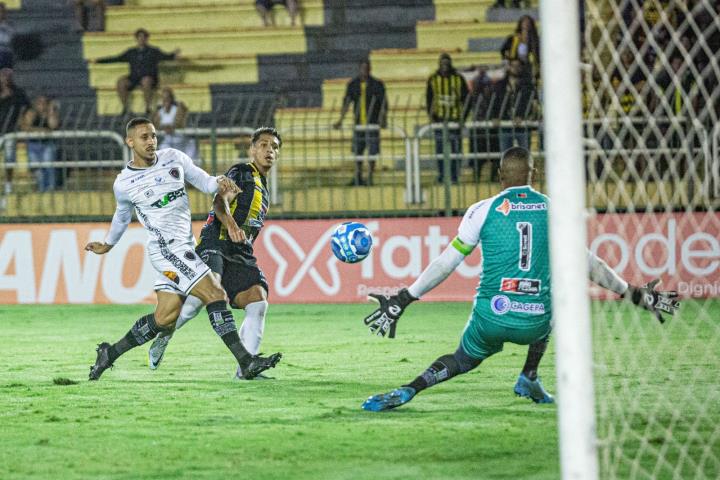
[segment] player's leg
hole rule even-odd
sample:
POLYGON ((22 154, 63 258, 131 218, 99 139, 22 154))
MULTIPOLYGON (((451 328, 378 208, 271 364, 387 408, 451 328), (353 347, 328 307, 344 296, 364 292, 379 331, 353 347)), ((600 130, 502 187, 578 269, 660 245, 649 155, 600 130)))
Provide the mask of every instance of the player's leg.
POLYGON ((514 391, 516 395, 531 399, 536 403, 554 403, 554 398, 544 388, 538 376, 538 366, 546 350, 549 340, 549 333, 542 338, 529 344, 528 351, 525 364, 514 387, 514 391))
POLYGON ((233 301, 234 305, 245 310, 245 317, 240 329, 240 336, 244 345, 250 353, 254 355, 258 354, 263 335, 265 323, 265 318, 268 306, 266 289, 263 285, 257 284, 246 290, 237 294, 233 301))
POLYGON ((239 365, 247 378, 253 378, 265 370, 274 367, 281 358, 281 353, 272 354, 268 358, 250 354, 241 342, 233 316, 228 307, 225 298, 225 293, 217 279, 212 275, 206 275, 193 288, 190 293, 202 300, 206 307, 211 325, 237 360, 239 365))
POLYGON ((456 376, 470 371, 478 366, 483 361, 469 355, 461 346, 452 354, 447 354, 438 358, 424 371, 412 381, 388 393, 371 396, 363 403, 362 409, 372 411, 381 411, 395 408, 409 402, 416 395, 422 391, 456 376))
MULTIPOLYGON (((162 361, 169 342, 174 334, 174 330, 172 331, 160 333, 153 342, 148 351, 148 365, 151 370, 157 369, 162 361)), ((188 295, 185 300, 180 311, 180 314, 175 325, 175 330, 179 329, 186 323, 197 315, 204 306, 203 301, 192 295, 188 295)), ((206 252, 200 255, 202 260, 210 269, 217 280, 219 281, 223 273, 223 260, 220 255, 206 252)))
POLYGON ((89 380, 98 380, 104 371, 112 366, 117 359, 126 352, 155 338, 158 333, 172 331, 176 319, 180 311, 182 303, 182 297, 178 294, 165 291, 157 291, 158 302, 155 312, 138 319, 128 332, 117 342, 111 345, 105 341, 98 346, 95 364, 90 369, 89 380))
POLYGON ((419 392, 460 374, 465 373, 475 368, 486 358, 502 350, 503 346, 503 332, 490 322, 485 321, 473 311, 464 330, 459 347, 453 354, 444 355, 435 360, 429 367, 411 382, 388 393, 372 396, 362 404, 362 408, 371 411, 381 411, 397 407, 410 401, 419 392))
POLYGON ((128 76, 123 76, 118 79, 116 86, 117 94, 122 106, 122 114, 125 114, 129 112, 129 99, 130 93, 135 86, 128 76))
MULTIPOLYGON (((240 328, 240 337, 243 344, 252 355, 258 355, 264 331, 266 313, 268 306, 268 294, 269 288, 265 277, 254 258, 250 256, 247 263, 225 261, 222 279, 222 285, 231 301, 232 308, 245 309, 245 317, 240 328)), ((241 368, 239 366, 235 378, 246 379, 241 368)))

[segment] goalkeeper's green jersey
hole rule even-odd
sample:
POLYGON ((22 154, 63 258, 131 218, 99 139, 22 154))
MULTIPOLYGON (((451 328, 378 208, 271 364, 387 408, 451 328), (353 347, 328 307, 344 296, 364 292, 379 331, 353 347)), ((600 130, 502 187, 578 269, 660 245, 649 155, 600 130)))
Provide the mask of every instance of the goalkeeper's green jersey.
POLYGON ((456 249, 467 256, 477 244, 481 247, 482 267, 474 308, 478 316, 508 327, 526 328, 549 322, 551 317, 550 276, 548 233, 548 197, 527 186, 510 187, 496 196, 472 205, 467 211, 460 225, 457 236, 453 243, 456 249))

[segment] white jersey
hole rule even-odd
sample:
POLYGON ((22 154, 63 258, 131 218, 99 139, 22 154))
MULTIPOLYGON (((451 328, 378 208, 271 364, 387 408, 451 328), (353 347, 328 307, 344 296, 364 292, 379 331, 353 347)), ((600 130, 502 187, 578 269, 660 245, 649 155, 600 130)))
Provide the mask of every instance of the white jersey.
POLYGON ((131 220, 131 212, 134 207, 138 219, 148 232, 148 252, 151 254, 172 244, 194 244, 194 238, 191 227, 191 215, 185 183, 189 183, 204 193, 212 194, 218 190, 217 179, 193 164, 192 160, 181 151, 169 148, 156 151, 156 162, 148 168, 137 168, 127 165, 118 175, 113 186, 117 207, 113 219, 111 229, 104 242, 112 246, 117 243, 131 220))

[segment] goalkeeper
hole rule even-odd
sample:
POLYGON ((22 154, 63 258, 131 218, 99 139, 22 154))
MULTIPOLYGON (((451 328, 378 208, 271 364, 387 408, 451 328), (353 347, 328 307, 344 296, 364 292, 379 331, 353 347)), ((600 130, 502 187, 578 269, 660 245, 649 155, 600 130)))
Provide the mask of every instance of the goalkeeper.
MULTIPOLYGON (((464 215, 455 238, 439 257, 432 261, 412 285, 393 296, 371 295, 381 306, 364 320, 374 334, 394 336, 398 320, 407 306, 445 280, 478 244, 482 250, 482 272, 471 315, 456 351, 440 357, 414 380, 388 393, 371 396, 361 405, 364 410, 381 411, 404 405, 421 391, 475 368, 485 359, 502 350, 505 341, 529 346, 527 359, 514 388, 515 393, 539 403, 554 403, 553 397, 545 391, 537 375, 538 365, 546 349, 551 329, 551 300, 547 210, 549 198, 531 188, 534 171, 532 158, 528 150, 515 146, 503 153, 499 173, 504 190, 498 195, 472 205, 464 215)), ((652 312, 662 322, 661 312, 673 315, 679 306, 676 292, 659 292, 654 289, 657 280, 643 287, 629 285, 595 255, 588 253, 591 280, 603 287, 619 294, 633 303, 652 312)))

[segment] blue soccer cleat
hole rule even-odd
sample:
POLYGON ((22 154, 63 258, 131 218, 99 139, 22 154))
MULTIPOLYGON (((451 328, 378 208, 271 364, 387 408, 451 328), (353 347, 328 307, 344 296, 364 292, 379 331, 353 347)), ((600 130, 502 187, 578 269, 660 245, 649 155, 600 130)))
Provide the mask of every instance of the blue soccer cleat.
POLYGON ((378 412, 395 408, 409 402, 414 397, 416 393, 415 389, 408 387, 400 387, 388 393, 375 395, 368 398, 362 405, 363 410, 378 412))
POLYGON ((536 403, 551 404, 555 403, 554 397, 545 390, 539 378, 539 377, 534 381, 530 380, 528 377, 521 373, 514 387, 514 391, 516 395, 530 399, 536 403))

